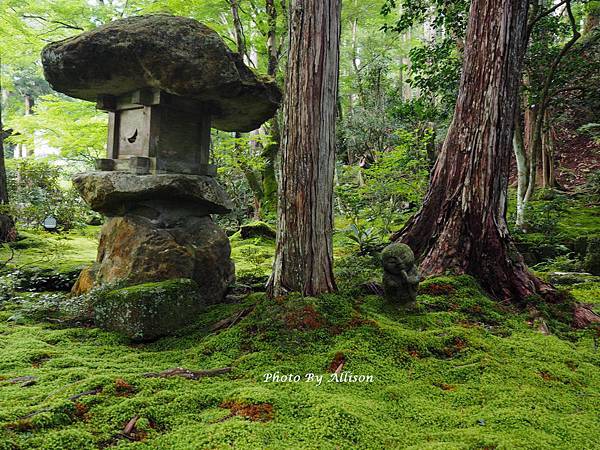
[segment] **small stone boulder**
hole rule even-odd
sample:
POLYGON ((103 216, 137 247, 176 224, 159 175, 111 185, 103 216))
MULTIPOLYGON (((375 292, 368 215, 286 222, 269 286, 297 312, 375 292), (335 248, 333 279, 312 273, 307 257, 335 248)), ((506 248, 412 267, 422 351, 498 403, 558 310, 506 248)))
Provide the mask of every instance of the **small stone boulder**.
POLYGON ((102 328, 120 333, 132 341, 150 341, 169 334, 193 322, 204 308, 206 304, 198 287, 194 281, 187 279, 174 279, 165 281, 141 284, 99 293, 94 303, 94 315, 96 324, 102 328))
POLYGON ((93 266, 86 267, 81 271, 74 285, 71 290, 71 294, 75 296, 83 295, 91 291, 94 286, 95 279, 96 275, 96 269, 95 265, 91 265, 93 266))
POLYGON ((403 308, 409 308, 414 306, 416 301, 419 281, 419 277, 415 263, 415 257, 410 247, 405 244, 399 243, 393 243, 384 248, 381 255, 383 270, 383 284, 385 298, 391 303, 403 308))
POLYGON ((244 64, 241 56, 231 51, 215 31, 193 19, 162 14, 132 17, 114 21, 74 37, 49 44, 42 50, 42 60, 45 76, 54 89, 70 96, 95 102, 99 95, 117 96, 148 87, 160 89, 171 94, 200 101, 206 105, 212 116, 212 127, 226 131, 251 131, 273 116, 281 99, 281 93, 274 81, 260 79, 244 64))
POLYGON ((257 221, 240 226, 240 237, 243 239, 259 238, 274 239, 276 238, 276 230, 268 224, 261 221, 257 221))

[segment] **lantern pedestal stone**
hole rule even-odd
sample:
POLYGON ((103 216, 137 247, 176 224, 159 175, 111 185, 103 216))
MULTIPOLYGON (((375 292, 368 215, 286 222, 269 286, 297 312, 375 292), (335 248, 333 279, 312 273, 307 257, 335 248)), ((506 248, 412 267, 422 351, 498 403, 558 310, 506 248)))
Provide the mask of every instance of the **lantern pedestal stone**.
POLYGON ((77 295, 90 288, 89 277, 93 272, 93 286, 122 283, 135 284, 173 279, 186 278, 195 281, 201 291, 203 304, 217 303, 222 300, 228 287, 234 280, 234 267, 230 257, 230 246, 227 236, 213 221, 210 214, 222 214, 230 211, 230 202, 221 186, 211 177, 179 174, 137 175, 125 172, 91 172, 75 175, 73 181, 81 196, 93 209, 106 215, 107 219, 102 228, 97 260, 92 270, 83 275, 73 289, 77 295))

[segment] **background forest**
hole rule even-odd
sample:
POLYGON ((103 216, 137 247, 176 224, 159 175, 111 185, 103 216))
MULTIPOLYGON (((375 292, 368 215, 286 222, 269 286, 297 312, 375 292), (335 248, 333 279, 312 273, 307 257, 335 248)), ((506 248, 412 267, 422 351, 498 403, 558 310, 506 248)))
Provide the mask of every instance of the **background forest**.
POLYGON ((600 382, 597 327, 579 329, 571 323, 574 302, 600 313, 600 1, 546 0, 531 5, 527 24, 528 44, 520 83, 507 202, 509 232, 530 269, 573 300, 568 304, 548 304, 532 298, 518 305, 494 301, 469 275, 433 277, 420 284, 418 313, 406 315, 388 309, 378 295, 381 250, 422 206, 435 162, 451 122, 458 94, 470 2, 463 0, 342 0, 334 191, 334 269, 339 292, 316 297, 291 296, 280 302, 269 300, 263 292, 274 263, 282 113, 251 134, 212 131, 211 158, 218 168, 218 179, 235 203, 233 213, 215 219, 229 234, 238 285, 225 304, 214 307, 191 328, 151 344, 127 344, 113 334, 93 328, 76 302, 66 297, 82 267, 95 260, 101 216, 88 208, 71 185, 71 175, 93 168, 94 160, 106 153, 107 116, 92 104, 53 91, 43 76, 39 52, 47 44, 120 18, 161 12, 194 18, 217 31, 251 68, 284 84, 288 47, 288 1, 279 0, 2 0, 0 7, 0 164, 6 169, 5 198, 0 198, 0 238, 14 241, 0 246, 0 449, 43 448, 380 448, 592 448, 600 446, 596 407, 600 382), (260 384, 264 373, 334 372, 343 367, 357 373, 374 373, 382 384, 325 386, 260 384), (143 372, 174 367, 233 367, 235 376, 201 380, 146 378, 143 372), (58 231, 48 232, 42 224, 49 215, 57 219, 58 231))

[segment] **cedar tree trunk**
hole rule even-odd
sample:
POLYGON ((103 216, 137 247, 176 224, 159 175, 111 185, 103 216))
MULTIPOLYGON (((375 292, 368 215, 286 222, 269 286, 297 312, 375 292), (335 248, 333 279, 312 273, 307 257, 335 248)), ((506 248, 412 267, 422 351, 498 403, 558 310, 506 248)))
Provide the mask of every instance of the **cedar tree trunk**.
POLYGON ((269 294, 275 296, 284 294, 289 291, 298 291, 306 295, 315 295, 336 290, 332 267, 333 256, 332 243, 333 215, 332 208, 335 150, 335 130, 339 59, 340 13, 341 0, 294 0, 291 7, 289 25, 289 52, 285 84, 283 140, 281 150, 281 178, 279 188, 277 245, 273 272, 268 287, 269 294))
POLYGON ((472 274, 490 294, 499 299, 521 300, 530 295, 545 291, 550 288, 528 272, 522 257, 515 248, 508 233, 506 221, 506 200, 509 166, 511 155, 517 94, 526 39, 526 26, 528 2, 524 0, 473 0, 470 10, 460 88, 452 123, 441 151, 433 170, 431 183, 422 208, 395 237, 411 247, 419 259, 422 273, 427 275, 449 272, 472 274))

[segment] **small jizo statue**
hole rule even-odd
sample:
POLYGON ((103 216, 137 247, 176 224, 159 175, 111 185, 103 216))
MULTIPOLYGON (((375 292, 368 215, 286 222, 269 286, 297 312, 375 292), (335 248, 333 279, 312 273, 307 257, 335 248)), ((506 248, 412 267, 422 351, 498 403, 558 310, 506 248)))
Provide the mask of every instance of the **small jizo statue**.
POLYGON ((383 268, 384 272, 383 277, 383 284, 386 299, 390 302, 404 308, 414 306, 416 301, 419 277, 415 263, 415 258, 413 252, 410 247, 405 244, 399 243, 393 243, 384 248, 381 255, 383 268))

